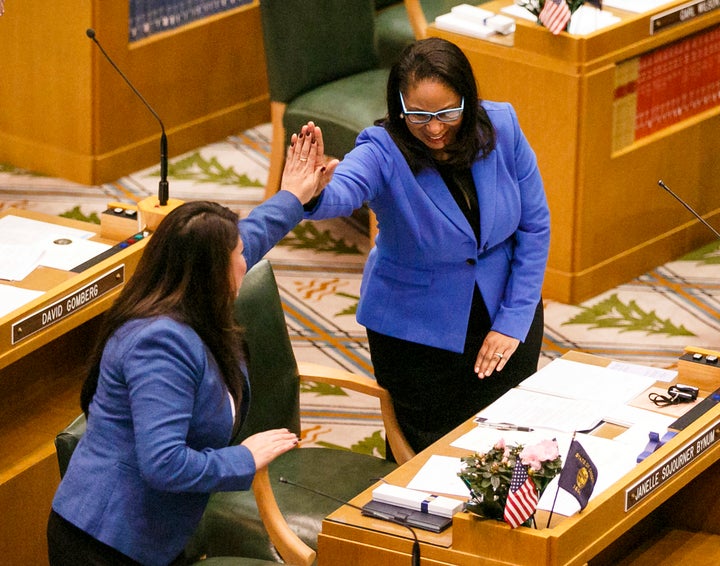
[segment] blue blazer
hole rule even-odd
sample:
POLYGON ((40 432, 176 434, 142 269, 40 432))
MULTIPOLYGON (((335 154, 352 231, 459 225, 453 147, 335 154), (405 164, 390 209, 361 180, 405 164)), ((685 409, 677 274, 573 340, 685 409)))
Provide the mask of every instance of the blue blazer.
POLYGON ((526 338, 539 301, 548 254, 550 233, 549 212, 541 178, 534 153, 521 130, 514 110, 509 104, 484 101, 484 106, 497 133, 497 148, 486 158, 476 160, 471 169, 477 191, 480 214, 480 241, 476 236, 436 169, 426 168, 414 176, 400 151, 384 128, 372 127, 361 132, 353 150, 345 156, 315 207, 306 217, 316 219, 348 215, 366 201, 377 216, 379 233, 365 267, 357 316, 359 324, 383 334, 456 352, 463 351, 474 286, 478 285, 492 320, 492 329, 521 340, 526 338))
MULTIPOLYGON (((245 446, 228 446, 233 428, 232 408, 228 392, 214 360, 197 334, 189 327, 167 317, 131 320, 113 334, 104 349, 98 388, 91 404, 87 430, 76 449, 53 501, 53 508, 64 518, 89 534, 143 564, 164 566, 180 554, 201 518, 210 493, 214 491, 249 489, 255 473, 254 458, 245 446)), ((255 263, 303 217, 302 204, 289 192, 282 192, 255 209, 239 226, 249 267, 255 263)), ((247 397, 238 418, 242 418, 247 409, 247 397)))

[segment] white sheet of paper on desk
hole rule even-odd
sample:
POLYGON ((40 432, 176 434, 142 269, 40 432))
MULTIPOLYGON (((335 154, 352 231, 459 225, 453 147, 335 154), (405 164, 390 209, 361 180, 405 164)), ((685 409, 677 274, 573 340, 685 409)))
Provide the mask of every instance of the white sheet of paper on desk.
POLYGON ((581 363, 560 358, 553 361, 520 383, 518 387, 525 390, 530 390, 571 399, 620 404, 628 402, 638 396, 655 383, 655 379, 651 377, 609 369, 604 367, 581 363))
POLYGON ((84 239, 73 239, 59 245, 55 240, 48 242, 44 249, 44 252, 38 263, 44 266, 68 271, 100 254, 112 246, 84 239))
POLYGON ((604 413, 609 411, 609 403, 599 401, 575 400, 524 389, 514 388, 477 414, 493 422, 511 423, 515 425, 536 428, 544 428, 568 432, 593 430, 601 421, 604 413))
POLYGON ((45 247, 43 243, 29 244, 5 243, 0 243, 0 279, 11 281, 21 281, 31 273, 38 265, 40 259, 44 252, 45 247))
POLYGON ((0 284, 0 318, 21 307, 36 298, 42 295, 42 291, 31 290, 15 287, 10 285, 0 284))
MULTIPOLYGON (((634 447, 613 440, 591 435, 578 434, 576 438, 588 454, 598 470, 596 486, 590 498, 591 501, 630 471, 637 465, 636 460, 638 453, 634 447)), ((568 492, 564 490, 557 490, 558 475, 554 480, 547 487, 538 504, 538 508, 549 511, 553 506, 553 501, 557 492, 558 496, 554 508, 554 512, 567 516, 573 515, 579 511, 580 507, 576 499, 568 492)), ((569 443, 559 441, 561 454, 564 463, 569 449, 569 443)), ((544 528, 545 524, 538 527, 544 528)))
POLYGON ((461 497, 469 497, 468 489, 458 475, 461 467, 461 462, 459 458, 439 455, 432 455, 426 463, 408 484, 407 488, 438 494, 453 495, 461 497))
POLYGON ((551 429, 536 429, 531 432, 513 431, 504 431, 480 427, 471 430, 458 438, 451 443, 453 447, 467 450, 473 453, 483 453, 489 451, 500 439, 504 440, 505 444, 526 445, 531 445, 539 443, 544 440, 555 439, 559 442, 563 439, 568 439, 566 440, 568 447, 572 433, 565 433, 551 429))
POLYGON ((610 369, 647 376, 657 381, 668 382, 672 382, 677 376, 678 372, 675 370, 671 370, 649 366, 616 361, 612 361, 607 367, 610 369))
POLYGON ((3 236, 3 242, 22 245, 29 245, 35 243, 42 243, 59 238, 80 239, 87 239, 97 234, 92 231, 82 230, 68 227, 57 224, 30 219, 13 215, 8 215, 0 219, 0 232, 3 236))
POLYGON ((653 10, 660 7, 672 3, 667 0, 603 0, 603 6, 618 9, 635 13, 642 13, 653 10))

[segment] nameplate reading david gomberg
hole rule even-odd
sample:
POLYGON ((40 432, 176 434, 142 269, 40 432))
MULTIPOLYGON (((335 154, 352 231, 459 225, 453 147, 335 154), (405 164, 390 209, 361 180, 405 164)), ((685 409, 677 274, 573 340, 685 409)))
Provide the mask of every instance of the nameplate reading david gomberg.
POLYGON ((52 304, 42 308, 12 325, 12 341, 13 345, 75 313, 93 303, 110 291, 123 284, 125 279, 125 265, 119 265, 86 285, 68 294, 52 304))
POLYGON ((720 420, 716 422, 680 448, 676 450, 659 465, 632 486, 625 491, 625 512, 629 510, 651 494, 663 484, 686 467, 702 454, 715 445, 720 439, 720 420))

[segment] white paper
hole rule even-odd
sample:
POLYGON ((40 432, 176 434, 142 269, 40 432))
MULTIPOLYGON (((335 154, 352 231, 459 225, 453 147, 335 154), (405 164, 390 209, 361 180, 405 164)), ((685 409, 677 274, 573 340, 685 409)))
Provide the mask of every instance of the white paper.
POLYGON ((570 399, 540 392, 524 389, 518 387, 510 390, 497 400, 477 414, 491 421, 510 423, 514 425, 535 428, 544 428, 568 432, 593 430, 602 420, 604 413, 608 412, 611 405, 609 402, 570 399))
POLYGON ((572 15, 571 19, 568 26, 568 33, 575 35, 586 35, 619 22, 620 18, 607 11, 599 10, 593 7, 582 5, 572 15))
POLYGON ((36 298, 44 294, 42 291, 31 290, 15 287, 10 285, 0 284, 0 318, 21 307, 36 298))
POLYGON ((441 29, 468 36, 480 38, 485 38, 495 34, 495 30, 482 24, 477 23, 473 21, 469 21, 455 14, 449 13, 437 17, 435 20, 435 26, 441 29))
POLYGON ((0 279, 11 281, 21 281, 31 273, 38 265, 39 260, 44 252, 45 243, 40 243, 32 244, 0 243, 0 272, 0 279))
MULTIPOLYGON (((586 451, 598 470, 596 484, 590 499, 591 501, 630 471, 637 465, 636 459, 639 453, 634 447, 604 438, 590 435, 578 434, 576 439, 586 451)), ((556 490, 560 476, 556 476, 546 489, 538 504, 538 508, 549 511, 553 506, 553 501, 557 492, 558 495, 553 512, 566 516, 572 516, 580 510, 580 505, 572 495, 564 490, 556 490)), ((563 441, 560 447, 560 454, 565 464, 570 443, 563 441)), ((546 525, 537 525, 543 529, 546 525)))
POLYGON ((459 458, 439 455, 432 455, 426 463, 408 484, 407 488, 438 494, 453 495, 461 497, 469 497, 469 492, 467 487, 457 474, 458 474, 461 468, 461 462, 459 458))
POLYGON ((671 382, 677 377, 678 372, 675 370, 671 370, 642 365, 616 361, 612 361, 607 367, 610 369, 627 372, 650 377, 656 381, 671 382))
POLYGON ((12 215, 0 218, 0 231, 3 235, 3 242, 0 246, 0 256, 3 260, 0 264, 0 279, 19 281, 23 279, 39 265, 65 270, 69 270, 112 247, 106 244, 90 241, 89 238, 97 234, 92 231, 76 229, 48 222, 44 222, 12 215))
POLYGON ((83 239, 71 239, 64 238, 62 243, 57 243, 58 240, 51 241, 45 246, 43 254, 38 263, 44 266, 68 271, 100 254, 110 248, 110 245, 83 239))
POLYGON ((635 13, 642 13, 650 11, 671 3, 667 0, 604 0, 602 4, 606 7, 614 8, 635 13))
POLYGON ((627 403, 655 384, 655 378, 609 369, 604 367, 581 363, 560 358, 553 361, 519 384, 519 388, 573 399, 604 403, 627 403))
POLYGON ((39 221, 22 217, 12 215, 8 215, 0 218, 0 231, 3 235, 3 243, 21 244, 25 245, 33 243, 44 242, 58 238, 81 239, 87 239, 97 234, 95 232, 76 229, 48 222, 39 221))

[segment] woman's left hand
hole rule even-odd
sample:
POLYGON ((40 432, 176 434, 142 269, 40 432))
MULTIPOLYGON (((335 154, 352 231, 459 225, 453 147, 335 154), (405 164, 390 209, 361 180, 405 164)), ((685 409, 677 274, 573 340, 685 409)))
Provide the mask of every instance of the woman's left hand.
POLYGON ((487 335, 480 349, 476 360, 474 369, 480 379, 490 376, 495 371, 501 371, 504 367, 509 359, 514 353, 519 345, 519 340, 505 335, 495 331, 490 331, 487 335))

